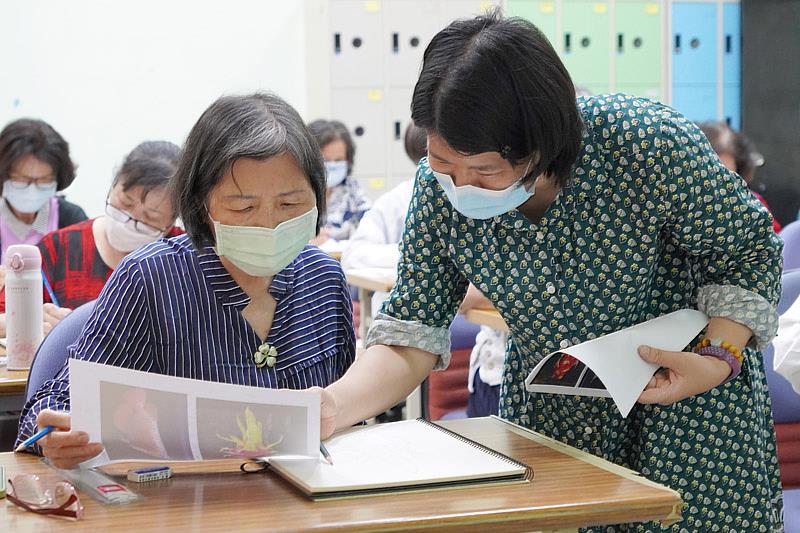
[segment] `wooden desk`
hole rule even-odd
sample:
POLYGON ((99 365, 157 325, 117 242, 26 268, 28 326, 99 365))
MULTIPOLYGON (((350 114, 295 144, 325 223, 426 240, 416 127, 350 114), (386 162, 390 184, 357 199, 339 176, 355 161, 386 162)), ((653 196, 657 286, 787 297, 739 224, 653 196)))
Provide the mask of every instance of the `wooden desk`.
POLYGON ((28 377, 28 370, 13 371, 9 370, 4 365, 0 367, 0 412, 9 411, 20 411, 24 405, 24 395, 28 377))
POLYGON ((465 313, 465 320, 481 325, 485 325, 501 331, 508 331, 507 325, 497 310, 493 309, 471 309, 465 313))
POLYGON ((358 288, 360 305, 360 313, 359 336, 362 341, 366 340, 366 335, 372 320, 372 297, 375 292, 389 292, 394 286, 396 279, 396 271, 393 269, 363 269, 349 270, 345 272, 346 277, 349 284, 358 288))
MULTIPOLYGON (((678 493, 646 480, 632 472, 544 437, 493 418, 448 421, 442 425, 533 466, 536 475, 531 483, 397 494, 317 502, 309 501, 279 477, 271 474, 244 475, 237 472, 197 474, 179 473, 167 481, 130 487, 145 496, 144 501, 122 506, 102 505, 81 493, 86 518, 78 522, 42 517, 22 510, 11 504, 0 504, 0 522, 7 531, 127 530, 208 529, 231 531, 258 530, 298 530, 341 531, 430 529, 459 531, 568 531, 582 526, 654 520, 672 522, 678 519, 681 502, 678 493)), ((22 472, 37 473, 51 481, 57 475, 32 455, 3 453, 0 460, 9 477, 22 472)))
POLYGON ((8 370, 5 365, 0 367, 0 395, 15 394, 24 394, 25 389, 28 377, 28 370, 8 370))

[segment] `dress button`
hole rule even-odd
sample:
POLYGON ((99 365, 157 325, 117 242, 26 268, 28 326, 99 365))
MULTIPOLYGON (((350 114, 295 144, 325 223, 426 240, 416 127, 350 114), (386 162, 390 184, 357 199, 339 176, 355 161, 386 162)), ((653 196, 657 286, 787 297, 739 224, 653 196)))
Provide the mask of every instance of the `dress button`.
POLYGON ((549 282, 546 289, 548 293, 552 295, 556 293, 556 288, 554 284, 550 283, 549 282))
POLYGON ((584 428, 584 432, 586 435, 590 435, 592 432, 593 431, 591 427, 586 427, 584 428))
POLYGON ((565 339, 560 342, 560 347, 561 349, 565 349, 571 346, 571 342, 569 340, 565 339))

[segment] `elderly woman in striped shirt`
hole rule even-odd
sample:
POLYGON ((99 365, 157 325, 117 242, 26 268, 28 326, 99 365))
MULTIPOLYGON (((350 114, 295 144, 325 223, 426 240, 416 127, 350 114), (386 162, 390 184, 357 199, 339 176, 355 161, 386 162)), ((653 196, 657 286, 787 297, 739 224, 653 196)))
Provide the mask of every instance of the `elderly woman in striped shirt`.
MULTIPOLYGON (((128 255, 116 269, 101 294, 79 340, 68 349, 70 357, 168 375, 262 387, 300 389, 329 384, 341 377, 356 356, 351 302, 340 264, 307 242, 318 232, 325 206, 325 173, 319 149, 295 110, 275 95, 257 94, 249 96, 220 98, 204 113, 189 134, 174 182, 174 202, 188 235, 156 242, 128 255)), ((54 425, 59 429, 40 441, 40 451, 58 466, 69 468, 100 453, 100 443, 89 443, 86 433, 70 431, 68 371, 66 365, 54 379, 45 383, 24 407, 18 439, 29 437, 39 427, 54 425)))

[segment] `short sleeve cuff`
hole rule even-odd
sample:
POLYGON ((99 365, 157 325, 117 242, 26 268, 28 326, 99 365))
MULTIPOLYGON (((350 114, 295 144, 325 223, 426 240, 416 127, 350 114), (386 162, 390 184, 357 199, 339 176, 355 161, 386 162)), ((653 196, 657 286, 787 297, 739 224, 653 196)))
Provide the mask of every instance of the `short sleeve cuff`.
POLYGON ((433 370, 441 370, 447 368, 451 357, 450 346, 451 348, 450 332, 448 328, 430 326, 417 322, 400 320, 380 312, 373 321, 369 329, 365 344, 367 348, 374 345, 384 345, 416 348, 439 356, 437 361, 433 370))
POLYGON ((754 333, 749 345, 762 352, 776 335, 778 326, 778 319, 777 308, 762 296, 752 291, 732 285, 705 285, 698 290, 698 309, 703 312, 709 317, 719 317, 731 320, 748 327, 754 333))

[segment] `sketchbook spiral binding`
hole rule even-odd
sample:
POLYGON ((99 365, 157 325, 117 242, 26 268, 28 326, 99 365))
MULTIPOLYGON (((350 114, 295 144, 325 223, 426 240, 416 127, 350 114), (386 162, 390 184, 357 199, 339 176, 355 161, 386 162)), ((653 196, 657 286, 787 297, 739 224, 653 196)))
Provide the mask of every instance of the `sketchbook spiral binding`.
POLYGON ((452 437, 480 450, 489 455, 509 463, 518 467, 525 468, 526 472, 524 479, 528 481, 532 481, 534 474, 533 469, 528 465, 475 441, 424 418, 421 417, 416 420, 437 429, 447 434, 452 437))

